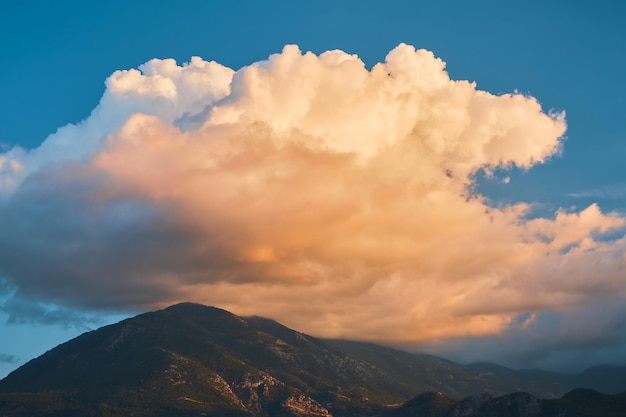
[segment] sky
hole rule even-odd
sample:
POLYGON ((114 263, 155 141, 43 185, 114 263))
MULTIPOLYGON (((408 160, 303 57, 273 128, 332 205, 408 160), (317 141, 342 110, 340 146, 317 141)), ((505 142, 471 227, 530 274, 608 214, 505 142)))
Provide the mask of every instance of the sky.
POLYGON ((314 336, 365 340, 447 357, 463 363, 490 360, 515 368, 539 368, 574 372, 599 363, 626 364, 626 138, 623 111, 626 107, 624 2, 374 1, 346 2, 67 1, 24 1, 3 6, 0 16, 0 286, 0 377, 73 336, 136 314, 187 300, 217 306, 241 315, 262 315, 314 336))

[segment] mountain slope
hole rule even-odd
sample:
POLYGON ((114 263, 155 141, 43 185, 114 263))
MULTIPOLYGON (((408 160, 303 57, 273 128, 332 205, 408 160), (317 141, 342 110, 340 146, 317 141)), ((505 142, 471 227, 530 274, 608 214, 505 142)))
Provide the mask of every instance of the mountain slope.
POLYGON ((408 398, 394 392, 386 385, 384 375, 373 366, 349 356, 314 338, 283 328, 282 338, 278 338, 223 310, 192 304, 181 304, 156 312, 143 314, 83 335, 57 347, 13 372, 0 382, 0 392, 15 393, 11 396, 2 396, 2 400, 18 402, 19 392, 30 392, 30 404, 46 403, 53 397, 58 409, 81 409, 87 404, 101 404, 97 409, 88 412, 98 416, 106 411, 110 415, 121 415, 136 407, 147 409, 150 415, 168 415, 175 411, 192 413, 199 411, 221 415, 226 412, 244 415, 328 415, 330 409, 337 416, 355 409, 367 409, 390 402, 398 402, 408 398))
POLYGON ((559 398, 572 389, 585 387, 611 394, 619 393, 626 390, 626 366, 604 366, 591 368, 579 374, 571 374, 534 370, 514 370, 491 363, 478 363, 463 365, 432 355, 414 354, 370 343, 353 341, 328 339, 327 343, 353 357, 369 363, 389 375, 393 375, 398 384, 406 388, 403 392, 424 392, 428 391, 441 392, 453 398, 461 398, 477 395, 485 392, 498 396, 520 391, 527 392, 541 398, 559 398))

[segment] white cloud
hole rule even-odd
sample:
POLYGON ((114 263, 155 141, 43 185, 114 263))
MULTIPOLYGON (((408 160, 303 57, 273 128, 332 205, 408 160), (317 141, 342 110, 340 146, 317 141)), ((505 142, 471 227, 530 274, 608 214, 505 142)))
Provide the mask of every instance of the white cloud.
POLYGON ((81 161, 101 148, 103 140, 118 129, 135 113, 154 115, 170 125, 188 113, 201 111, 229 94, 230 84, 234 71, 214 62, 207 62, 194 56, 189 63, 179 67, 173 59, 162 60, 154 59, 141 66, 139 70, 117 71, 106 80, 106 90, 98 105, 87 119, 77 124, 68 124, 49 136, 39 147, 29 151, 16 147, 0 154, 0 197, 10 195, 28 175, 51 164, 67 161, 81 161))
POLYGON ((589 189, 577 192, 570 193, 569 196, 575 198, 583 198, 606 199, 622 199, 626 197, 626 184, 614 184, 616 185, 611 185, 589 189))

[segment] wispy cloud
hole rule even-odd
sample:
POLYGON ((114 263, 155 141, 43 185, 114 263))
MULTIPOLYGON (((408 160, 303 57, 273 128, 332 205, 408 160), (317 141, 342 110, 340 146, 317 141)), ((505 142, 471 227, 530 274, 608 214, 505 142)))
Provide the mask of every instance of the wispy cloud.
POLYGON ((605 186, 592 188, 584 190, 577 192, 570 193, 569 196, 575 198, 609 199, 622 199, 626 198, 626 184, 615 184, 605 186))
POLYGON ((12 354, 0 353, 0 363, 16 364, 19 363, 19 358, 12 354))
POLYGON ((59 325, 66 328, 73 327, 83 331, 91 330, 103 324, 103 317, 97 313, 81 311, 75 308, 70 308, 40 303, 35 301, 22 299, 13 295, 0 306, 0 311, 7 315, 6 324, 28 324, 59 325))

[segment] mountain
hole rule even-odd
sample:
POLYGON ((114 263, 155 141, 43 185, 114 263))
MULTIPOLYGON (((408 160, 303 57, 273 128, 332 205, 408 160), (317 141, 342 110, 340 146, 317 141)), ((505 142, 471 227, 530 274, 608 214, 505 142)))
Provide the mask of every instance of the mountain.
POLYGON ((368 410, 384 404, 404 401, 407 397, 394 391, 394 382, 372 365, 351 357, 319 340, 283 327, 277 323, 258 318, 243 319, 221 309, 186 303, 159 311, 145 314, 82 335, 55 348, 13 372, 0 382, 0 409, 7 415, 115 415, 155 416, 184 415, 259 415, 263 416, 286 415, 327 416, 331 409, 333 415, 354 414, 353 410, 368 410), (277 337, 251 324, 261 322, 276 327, 271 331, 282 336, 277 337))
POLYGON ((399 385, 405 387, 405 392, 441 392, 453 398, 461 398, 480 394, 485 392, 498 396, 520 391, 527 392, 541 398, 558 398, 574 388, 587 387, 606 393, 618 393, 626 390, 626 366, 600 366, 591 368, 579 374, 566 374, 536 370, 514 370, 491 363, 478 363, 464 365, 432 355, 414 354, 370 343, 342 340, 326 340, 327 343, 349 355, 373 365, 395 379, 399 385))
POLYGON ((518 392, 496 397, 486 393, 480 395, 468 397, 460 401, 449 398, 438 392, 425 392, 408 401, 400 407, 386 412, 384 417, 600 417, 626 417, 626 393, 615 395, 605 395, 593 390, 585 389, 577 389, 571 391, 560 399, 540 399, 528 393, 518 392))
MULTIPOLYGON (((412 354, 368 343, 322 340, 292 330, 272 320, 259 317, 241 318, 221 309, 184 302, 159 311, 144 314, 86 333, 55 348, 17 369, 0 382, 0 416, 201 416, 373 416, 406 411, 424 398, 399 406, 420 392, 439 391, 446 395, 437 409, 442 413, 458 403, 457 399, 487 391, 493 396, 520 390, 530 391, 539 396, 559 396, 568 389, 568 382, 550 382, 550 374, 530 375, 489 364, 465 366, 434 356, 412 354)), ((604 373, 611 374, 615 384, 619 383, 620 368, 597 368, 584 375, 597 379, 604 373)), ((565 396, 554 407, 565 407, 577 398, 565 396)), ((598 393, 601 399, 610 398, 598 393)))

